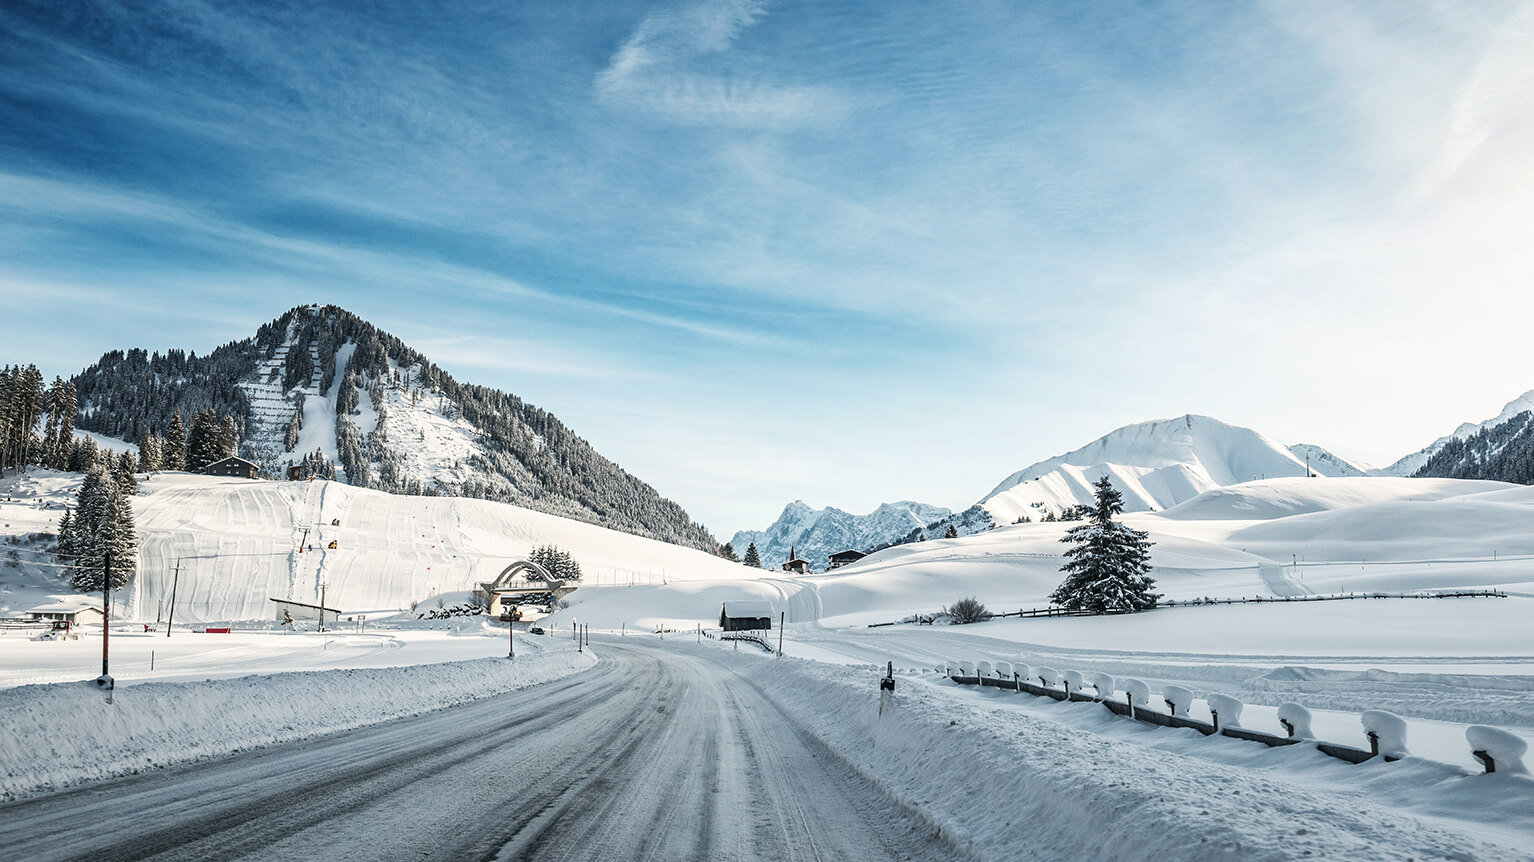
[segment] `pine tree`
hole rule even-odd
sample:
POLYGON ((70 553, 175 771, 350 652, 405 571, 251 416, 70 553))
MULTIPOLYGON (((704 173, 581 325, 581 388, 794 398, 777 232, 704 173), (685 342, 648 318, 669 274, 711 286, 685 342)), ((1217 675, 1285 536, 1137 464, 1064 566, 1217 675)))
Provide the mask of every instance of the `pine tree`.
POLYGON ((219 421, 212 407, 196 413, 187 436, 186 453, 186 469, 191 472, 197 472, 222 458, 219 421))
POLYGON ((97 461, 98 446, 89 436, 72 441, 71 451, 67 467, 70 472, 83 473, 88 473, 91 467, 97 461))
POLYGON ((1051 601, 1061 607, 1100 614, 1131 612, 1155 607, 1160 595, 1150 591, 1155 581, 1147 575, 1150 569, 1148 532, 1134 530, 1112 519, 1123 510, 1122 496, 1111 484, 1106 475, 1093 485, 1097 504, 1087 509, 1088 523, 1072 528, 1060 540, 1073 546, 1065 553, 1067 561, 1061 569, 1067 576, 1051 596, 1051 601))
POLYGON ((217 457, 215 461, 238 455, 239 445, 239 434, 234 418, 230 416, 225 416, 218 427, 216 439, 217 447, 217 457))
POLYGON ((542 568, 553 581, 578 582, 582 576, 580 566, 569 552, 555 545, 536 546, 529 555, 528 559, 542 568))
POLYGON ((146 430, 139 444, 139 452, 138 471, 147 473, 157 472, 163 468, 163 440, 152 431, 146 430))
POLYGON ((73 382, 65 381, 61 382, 56 378, 54 391, 50 396, 50 408, 57 417, 56 432, 52 447, 54 463, 50 465, 59 470, 66 469, 73 450, 75 421, 77 410, 77 395, 73 382))
POLYGON ((76 559, 71 584, 81 591, 98 591, 102 588, 107 560, 111 561, 113 589, 123 586, 135 568, 137 551, 136 530, 131 505, 106 467, 98 462, 87 474, 78 494, 75 520, 71 526, 70 551, 76 559))
POLYGON ((732 543, 726 542, 720 547, 720 556, 729 561, 734 562, 740 562, 740 558, 734 549, 732 543))
POLYGON ((124 450, 118 457, 113 472, 113 478, 117 485, 119 493, 126 498, 137 494, 137 481, 134 474, 139 460, 130 451, 124 450))
POLYGON ((762 568, 762 562, 754 542, 750 542, 742 563, 747 566, 757 568, 762 568))
POLYGON ((187 466, 187 432, 181 412, 176 409, 166 430, 163 457, 164 469, 175 471, 185 470, 187 466))
POLYGON ((944 539, 949 539, 958 538, 958 533, 955 525, 949 524, 944 534, 944 539))
POLYGON ((72 560, 76 552, 75 547, 76 535, 72 510, 66 509, 59 523, 56 547, 56 553, 62 562, 68 563, 72 560))
POLYGON ((58 406, 60 391, 63 385, 62 379, 57 375, 54 384, 49 388, 46 398, 48 406, 48 415, 43 438, 43 450, 41 454, 41 460, 44 465, 52 469, 60 469, 60 464, 67 455, 60 451, 58 436, 60 416, 58 406))

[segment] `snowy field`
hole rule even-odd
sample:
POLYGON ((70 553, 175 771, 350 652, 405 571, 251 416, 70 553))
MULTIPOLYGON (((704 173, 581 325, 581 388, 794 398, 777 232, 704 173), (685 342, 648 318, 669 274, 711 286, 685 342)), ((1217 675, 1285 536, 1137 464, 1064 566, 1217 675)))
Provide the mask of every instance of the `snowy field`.
MULTIPOLYGON (((1014 761, 1085 783, 1102 798, 1060 802, 1059 816, 1100 816, 1099 806, 1156 805, 1146 790, 1163 774, 1178 806, 1198 803, 1234 824, 1227 838, 1277 848, 1285 837, 1232 802, 1204 802, 1232 787, 1293 795, 1306 817, 1318 816, 1328 794, 1352 795, 1433 853, 1439 839, 1387 815, 1449 823, 1490 843, 1465 858, 1511 858, 1496 851, 1534 838, 1532 782, 1520 775, 1482 776, 1464 735, 1469 724, 1489 724, 1534 739, 1534 489, 1489 482, 1384 478, 1274 479, 1215 489, 1163 512, 1131 514, 1126 521, 1151 533, 1157 586, 1170 600, 1493 589, 1507 598, 1409 598, 1170 607, 1127 617, 1000 619, 970 626, 887 625, 974 594, 997 612, 1044 606, 1060 578, 1060 537, 1069 524, 1034 523, 892 548, 831 574, 803 577, 747 569, 698 552, 482 500, 390 496, 334 483, 274 483, 162 474, 145 480, 135 504, 143 550, 135 583, 116 598, 125 629, 113 631, 113 666, 121 700, 155 691, 172 703, 184 691, 253 691, 318 674, 399 689, 504 655, 504 629, 469 620, 418 623, 410 612, 493 576, 538 543, 569 547, 589 579, 545 625, 558 633, 579 622, 612 634, 664 631, 667 649, 720 651, 718 642, 696 645, 698 628, 715 627, 723 600, 761 598, 786 617, 785 653, 802 661, 766 665, 746 646, 720 660, 763 669, 746 675, 815 727, 827 745, 922 811, 976 835, 976 850, 990 850, 981 812, 952 807, 965 799, 982 808, 1000 798, 1049 811, 1062 788, 1002 775, 976 791, 953 787, 923 745, 947 751, 945 715, 967 728, 964 738, 997 771, 1014 761), (1353 767, 1319 755, 1136 725, 1094 706, 956 686, 937 673, 950 661, 996 661, 1144 680, 1154 692, 1178 684, 1194 692, 1193 717, 1208 718, 1207 696, 1234 696, 1247 704, 1243 725, 1278 733, 1277 706, 1296 701, 1312 710, 1317 738, 1365 748, 1360 713, 1381 708, 1405 717, 1411 759, 1353 767), (887 660, 900 669, 902 702, 922 704, 919 721, 888 737, 829 722, 843 699, 863 698, 887 660), (342 624, 329 634, 273 630, 271 596, 313 601, 328 583, 327 603, 369 622, 342 624), (166 608, 177 559, 182 564, 173 634, 137 632, 166 608), (1139 758, 1154 750, 1160 767, 1132 766, 1122 775, 1097 763, 1139 758), (912 760, 895 767, 881 761, 880 746, 893 746, 912 760), (229 635, 190 631, 226 621, 237 629, 229 635)), ((5 615, 70 595, 39 551, 79 478, 40 471, 0 486, 0 509, 15 565, 0 566, 0 604, 5 615)), ((88 626, 79 641, 39 642, 18 633, 0 635, 0 708, 53 691, 101 699, 81 683, 99 669, 100 628, 88 626)), ((1354 827, 1355 839, 1292 840, 1288 850, 1391 846, 1384 827, 1354 827)), ((564 636, 526 641, 569 646, 564 636)))

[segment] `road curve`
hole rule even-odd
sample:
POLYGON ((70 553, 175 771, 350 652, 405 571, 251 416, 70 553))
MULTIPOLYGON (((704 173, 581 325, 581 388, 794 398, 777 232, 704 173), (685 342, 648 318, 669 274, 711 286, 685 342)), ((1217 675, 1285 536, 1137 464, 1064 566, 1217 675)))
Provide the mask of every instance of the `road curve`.
POLYGON ((773 859, 808 860, 949 859, 956 851, 807 736, 743 678, 705 659, 630 640, 598 645, 603 663, 575 677, 433 713, 179 768, 139 775, 0 806, 0 846, 9 858, 41 860, 82 858, 147 859, 269 858, 517 860, 773 859))

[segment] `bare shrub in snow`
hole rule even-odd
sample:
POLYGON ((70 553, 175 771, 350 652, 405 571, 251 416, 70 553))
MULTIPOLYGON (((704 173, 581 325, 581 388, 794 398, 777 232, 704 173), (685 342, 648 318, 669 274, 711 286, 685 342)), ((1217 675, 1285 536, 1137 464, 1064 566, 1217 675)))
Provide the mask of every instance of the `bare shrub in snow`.
POLYGON ((942 613, 948 616, 951 624, 968 624, 983 621, 989 619, 991 615, 986 606, 975 597, 971 596, 962 599, 943 609, 942 613))

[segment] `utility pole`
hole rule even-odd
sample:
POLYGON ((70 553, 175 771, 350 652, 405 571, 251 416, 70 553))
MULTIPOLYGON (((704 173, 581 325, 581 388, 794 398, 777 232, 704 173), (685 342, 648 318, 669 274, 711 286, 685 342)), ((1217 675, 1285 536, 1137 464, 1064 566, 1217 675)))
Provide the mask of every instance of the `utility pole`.
POLYGON ((512 621, 508 620, 508 635, 509 647, 508 658, 514 659, 514 626, 512 621))
POLYGON ((325 632, 324 624, 325 602, 326 591, 328 587, 328 582, 321 583, 321 597, 319 613, 319 623, 318 632, 325 632))
POLYGON ((783 636, 783 628, 786 618, 786 612, 780 612, 779 640, 777 653, 780 658, 783 654, 782 650, 783 636))
POLYGON ((178 557, 173 580, 173 588, 169 613, 166 623, 167 627, 167 638, 169 638, 171 630, 176 599, 176 594, 179 581, 179 570, 181 566, 181 559, 178 557))

